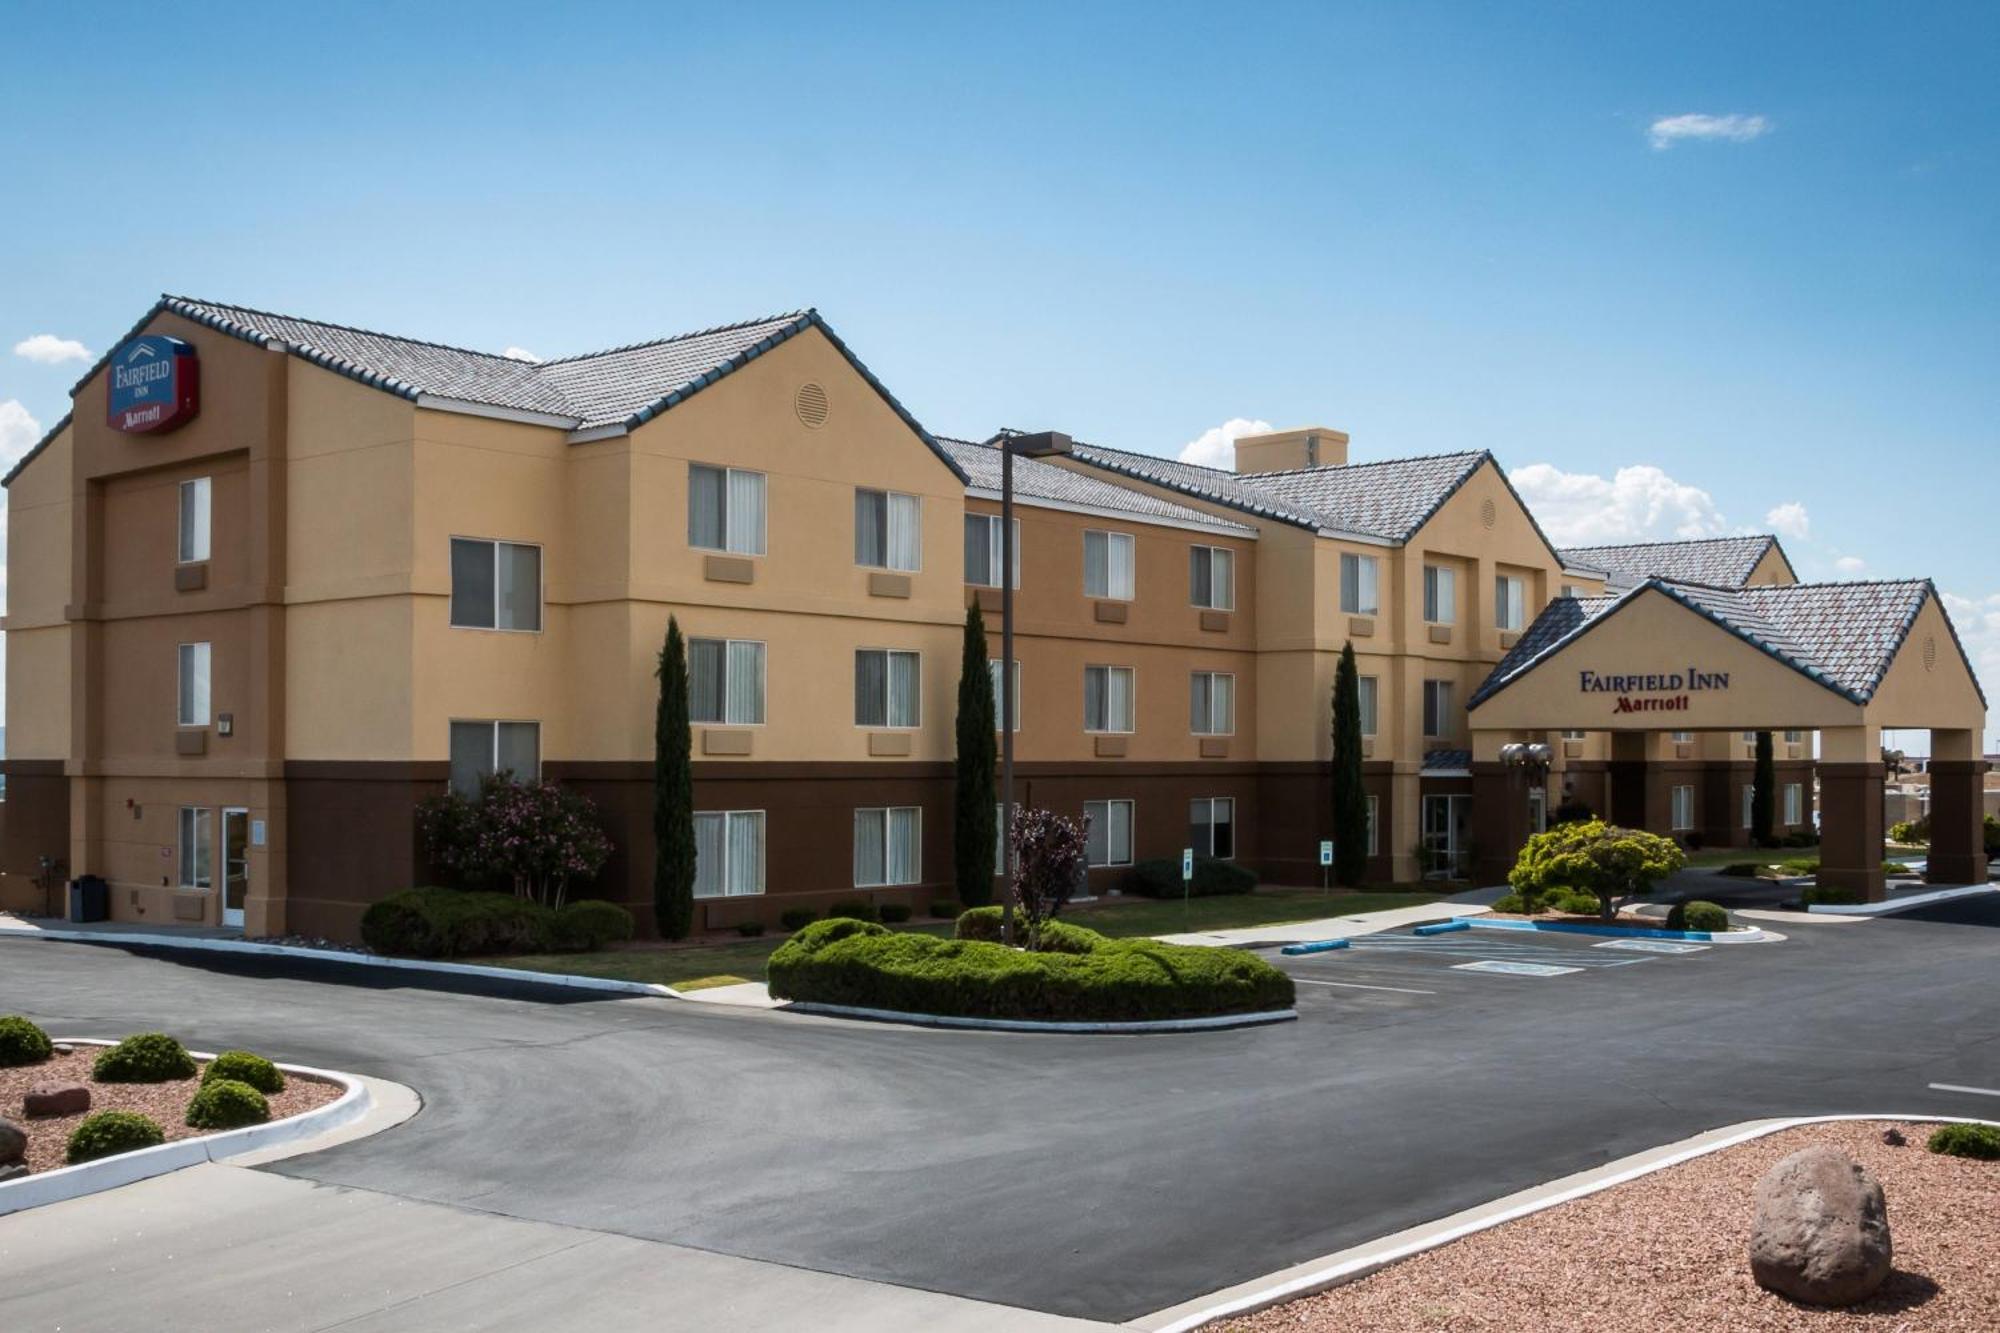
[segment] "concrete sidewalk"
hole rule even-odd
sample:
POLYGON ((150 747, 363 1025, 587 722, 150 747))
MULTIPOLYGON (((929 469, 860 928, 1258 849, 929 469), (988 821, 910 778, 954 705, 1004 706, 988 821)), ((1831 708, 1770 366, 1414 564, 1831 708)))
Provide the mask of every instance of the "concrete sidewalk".
POLYGON ((662 1333, 782 1328, 1049 1333, 1114 1327, 904 1287, 745 1259, 611 1233, 525 1220, 211 1163, 112 1191, 0 1219, 0 1273, 4 1273, 6 1327, 12 1331, 207 1333, 213 1329, 348 1330, 456 1329, 662 1333))
POLYGON ((1305 921, 1161 936, 1164 942, 1202 946, 1227 946, 1243 948, 1368 935, 1420 924, 1490 912, 1490 903, 1506 892, 1502 889, 1481 889, 1441 898, 1432 903, 1344 916, 1332 916, 1305 921))

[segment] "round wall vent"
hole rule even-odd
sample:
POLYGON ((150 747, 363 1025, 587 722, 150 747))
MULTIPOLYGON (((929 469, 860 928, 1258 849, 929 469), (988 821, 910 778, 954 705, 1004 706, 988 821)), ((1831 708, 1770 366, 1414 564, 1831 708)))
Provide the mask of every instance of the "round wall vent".
POLYGON ((1497 519, 1497 511, 1494 501, 1489 498, 1482 501, 1480 508, 1480 520, 1484 528, 1491 529, 1495 526, 1497 519))
POLYGON ((1931 671, 1935 668, 1937 656, 1937 644, 1934 636, 1926 636, 1922 646, 1922 661, 1926 672, 1931 671))
POLYGON ((830 407, 827 393, 823 386, 815 382, 808 382, 801 385, 795 393, 794 405, 797 416, 806 427, 816 429, 824 425, 829 415, 830 407))

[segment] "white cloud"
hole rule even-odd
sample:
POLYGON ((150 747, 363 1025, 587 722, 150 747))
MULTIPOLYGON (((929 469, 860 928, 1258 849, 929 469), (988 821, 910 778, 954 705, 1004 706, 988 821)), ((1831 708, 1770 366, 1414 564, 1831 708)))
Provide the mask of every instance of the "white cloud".
POLYGON ((8 399, 0 402, 0 474, 5 474, 44 434, 41 423, 17 400, 8 399))
POLYGON ((1866 562, 1862 558, 1850 555, 1837 558, 1834 563, 1836 570, 1844 574, 1855 575, 1865 572, 1866 562))
POLYGON ((509 346, 503 351, 503 356, 509 359, 532 363, 539 363, 543 358, 528 350, 517 346, 509 346))
POLYGON ((1772 127, 1765 116, 1736 114, 1716 115, 1694 113, 1663 117, 1654 120, 1648 128, 1649 141, 1655 151, 1665 151, 1683 140, 1745 142, 1761 137, 1772 127))
POLYGON ((1274 429, 1268 421, 1233 418, 1207 430, 1180 450, 1178 456, 1180 461, 1229 470, 1234 468, 1234 442, 1243 436, 1269 433, 1274 429))
POLYGON ((1510 474, 1513 483, 1550 538, 1558 545, 1597 545, 1654 540, 1698 538, 1723 534, 1727 525, 1711 496, 1700 488, 1678 482, 1659 468, 1649 465, 1623 466, 1611 479, 1595 474, 1566 472, 1546 463, 1523 466, 1510 474))
POLYGON ((1768 511, 1765 517, 1765 524, 1778 535, 1803 540, 1809 536, 1809 517, 1804 503, 1794 501, 1781 504, 1768 511))
POLYGON ((34 335, 14 345, 14 353, 37 364, 54 365, 69 361, 88 361, 91 355, 81 342, 44 333, 34 335))
POLYGON ((1991 694, 2000 686, 2000 592, 1973 599, 1946 591, 1941 593, 1942 600, 1981 685, 1991 694))

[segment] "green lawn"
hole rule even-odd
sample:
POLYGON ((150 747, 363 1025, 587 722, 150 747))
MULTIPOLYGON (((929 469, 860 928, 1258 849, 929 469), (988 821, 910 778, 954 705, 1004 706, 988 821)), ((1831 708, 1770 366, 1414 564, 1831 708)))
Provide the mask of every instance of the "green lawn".
MULTIPOLYGON (((1270 925, 1425 904, 1438 896, 1426 891, 1336 892, 1269 890, 1251 894, 1192 899, 1184 908, 1180 900, 1119 899, 1073 905, 1062 918, 1111 936, 1126 937, 1270 925)), ((685 990, 762 979, 767 958, 784 940, 782 934, 673 946, 639 944, 595 954, 558 954, 491 957, 472 960, 487 965, 630 980, 666 985, 685 990)), ((945 921, 900 928, 947 935, 953 927, 945 921)))

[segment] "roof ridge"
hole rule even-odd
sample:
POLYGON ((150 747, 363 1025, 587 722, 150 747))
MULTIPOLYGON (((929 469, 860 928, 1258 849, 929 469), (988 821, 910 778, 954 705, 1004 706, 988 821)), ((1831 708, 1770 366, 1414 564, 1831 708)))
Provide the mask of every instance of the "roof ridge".
POLYGON ((816 307, 808 307, 776 314, 726 323, 684 333, 643 340, 600 350, 528 363, 545 367, 569 364, 649 347, 661 346, 764 324, 791 322, 817 315, 816 307))
POLYGON ((1252 473, 1228 473, 1240 479, 1252 479, 1260 477, 1338 473, 1357 469, 1460 458, 1484 458, 1492 456, 1490 450, 1481 448, 1468 450, 1454 450, 1333 465, 1313 465, 1301 468, 1269 470, 1252 473))
POLYGON ((171 306, 176 303, 198 307, 208 311, 224 310, 337 330, 480 357, 516 366, 529 367, 546 363, 524 361, 496 353, 337 322, 172 294, 164 293, 161 300, 171 306))
POLYGON ((1830 580, 1803 581, 1787 584, 1772 584, 1749 586, 1736 590, 1747 593, 1775 593, 1790 590, 1806 590, 1832 588, 1865 587, 1920 587, 1932 585, 1934 581, 1926 577, 1907 577, 1901 578, 1834 579, 1830 580))
POLYGON ((1775 533, 1742 533, 1694 538, 1677 538, 1652 541, 1613 543, 1564 547, 1559 549, 1576 551, 1634 550, 1673 546, 1712 544, 1724 542, 1759 540, 1775 543, 1778 539, 1775 533))

